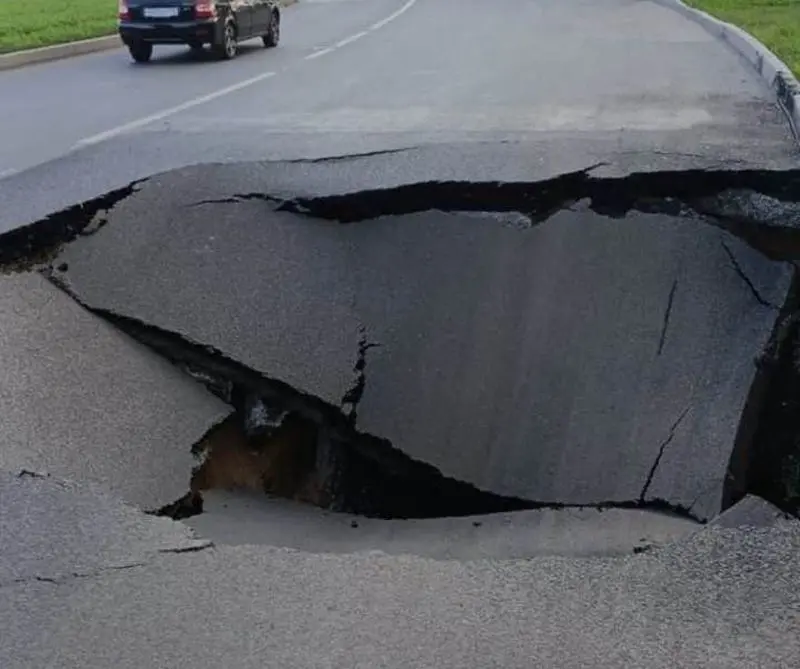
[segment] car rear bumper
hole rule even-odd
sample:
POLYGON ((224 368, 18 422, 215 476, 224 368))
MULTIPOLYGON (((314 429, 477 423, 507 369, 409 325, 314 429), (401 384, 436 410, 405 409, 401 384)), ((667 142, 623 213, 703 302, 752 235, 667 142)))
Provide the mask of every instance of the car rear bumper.
POLYGON ((126 45, 143 42, 154 44, 209 43, 217 41, 221 35, 222 25, 217 19, 208 21, 176 22, 164 22, 154 23, 132 22, 120 23, 118 28, 121 39, 126 45))

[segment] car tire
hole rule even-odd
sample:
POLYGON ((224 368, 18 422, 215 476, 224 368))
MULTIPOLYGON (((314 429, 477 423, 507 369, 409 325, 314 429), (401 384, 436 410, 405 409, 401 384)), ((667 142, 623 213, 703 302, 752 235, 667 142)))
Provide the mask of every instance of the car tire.
POLYGON ((140 42, 136 43, 129 44, 129 52, 133 60, 137 63, 145 63, 149 62, 152 56, 153 49, 153 45, 145 42, 140 42))
POLYGON ((237 55, 238 47, 236 31, 236 27, 233 21, 227 21, 223 29, 221 40, 213 45, 213 51, 218 58, 225 60, 231 60, 237 55))
POLYGON ((280 17, 278 11, 273 11, 269 25, 268 32, 262 37, 265 48, 269 48, 275 47, 278 45, 280 38, 280 17))

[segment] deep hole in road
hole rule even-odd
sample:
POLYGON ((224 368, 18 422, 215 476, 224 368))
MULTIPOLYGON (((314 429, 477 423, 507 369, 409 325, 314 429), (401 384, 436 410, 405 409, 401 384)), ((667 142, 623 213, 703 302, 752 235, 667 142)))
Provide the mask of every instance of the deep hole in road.
MULTIPOLYGON (((547 505, 493 494, 445 476, 431 465, 410 458, 383 439, 356 430, 355 411, 335 407, 247 367, 206 346, 195 344, 177 335, 119 315, 100 312, 102 316, 173 363, 233 408, 230 417, 210 429, 192 449, 199 461, 191 476, 188 494, 155 512, 178 519, 203 512, 203 491, 218 489, 247 489, 306 503, 330 510, 378 518, 418 518, 472 515, 535 508, 547 505)), ((358 374, 352 390, 355 395, 360 381, 358 374)))
MULTIPOLYGON (((153 512, 180 520, 203 512, 203 492, 216 489, 257 491, 338 512, 381 519, 402 519, 470 516, 531 509, 581 508, 581 505, 538 501, 498 495, 446 476, 431 465, 409 457, 386 440, 357 430, 355 423, 356 410, 335 407, 243 365, 209 347, 190 342, 177 335, 117 314, 91 309, 173 363, 234 409, 230 416, 207 432, 191 449, 199 461, 192 473, 188 494, 153 512)), ((624 501, 608 501, 582 506, 597 509, 646 509, 693 518, 690 511, 658 499, 624 501)), ((352 390, 362 382, 358 374, 352 390)))
MULTIPOLYGON (((203 491, 219 487, 244 487, 334 510, 380 518, 416 518, 466 515, 565 505, 499 496, 447 477, 432 466, 409 457, 381 438, 356 429, 356 410, 362 387, 352 386, 350 407, 334 407, 248 368, 203 345, 115 313, 90 309, 179 366, 232 406, 233 413, 225 422, 214 427, 193 449, 201 461, 191 476, 186 496, 155 512, 178 518, 201 512, 203 491)), ((449 211, 520 212, 534 225, 563 208, 583 200, 605 216, 621 216, 631 210, 674 215, 695 215, 730 232, 772 259, 795 263, 800 257, 800 172, 738 171, 697 171, 639 174, 617 179, 595 178, 586 170, 535 183, 431 182, 334 196, 281 199, 260 193, 242 193, 228 200, 263 199, 281 210, 347 224, 383 216, 435 209, 449 211)), ((756 362, 759 372, 739 429, 739 438, 730 469, 725 504, 729 506, 748 493, 755 493, 796 515, 800 509, 800 411, 796 410, 800 393, 800 315, 797 275, 791 293, 777 324, 769 347, 756 362)), ((80 235, 93 234, 105 223, 105 214, 139 187, 138 182, 0 237, 0 266, 5 272, 32 268, 52 260, 61 246, 80 235)), ((631 500, 594 504, 598 507, 655 508, 690 515, 690 511, 657 501, 631 500)), ((44 272, 58 284, 56 268, 47 267, 44 272)))

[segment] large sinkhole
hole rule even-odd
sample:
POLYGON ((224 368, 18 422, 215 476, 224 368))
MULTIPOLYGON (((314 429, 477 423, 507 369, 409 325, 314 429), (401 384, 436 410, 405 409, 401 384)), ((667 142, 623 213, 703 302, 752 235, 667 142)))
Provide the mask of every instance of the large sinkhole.
POLYGON ((798 288, 793 264, 800 256, 800 173, 718 171, 666 172, 602 179, 584 171, 534 183, 429 182, 373 191, 296 198, 253 192, 181 203, 165 213, 147 200, 147 182, 130 186, 3 236, 0 261, 7 271, 38 269, 79 303, 176 365, 230 406, 232 412, 192 447, 197 467, 187 474, 186 495, 153 512, 179 518, 201 513, 206 491, 239 487, 332 510, 377 518, 422 518, 472 515, 537 508, 638 508, 668 511, 704 522, 752 492, 795 514, 800 506, 800 350, 798 288), (249 337, 249 355, 232 355, 225 326, 204 330, 216 304, 235 331, 258 291, 279 293, 280 322, 296 330, 318 319, 322 346, 347 339, 338 367, 353 379, 339 397, 286 381, 287 364, 312 369, 335 364, 299 340, 295 348, 274 349, 278 337, 249 337), (206 282, 206 274, 253 262, 243 293, 206 282), (186 308, 180 292, 192 284, 209 298, 196 303, 199 314, 186 308), (162 282, 146 264, 150 254, 170 258, 162 282), (292 280, 273 274, 260 249, 268 249, 292 280), (270 349, 268 358, 284 368, 237 362, 270 349), (311 276, 321 296, 305 295, 311 276), (137 267, 133 282, 118 268, 137 267))

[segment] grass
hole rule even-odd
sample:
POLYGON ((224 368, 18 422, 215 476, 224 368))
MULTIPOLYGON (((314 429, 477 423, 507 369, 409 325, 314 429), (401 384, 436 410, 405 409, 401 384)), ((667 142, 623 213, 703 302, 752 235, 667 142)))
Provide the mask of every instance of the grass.
POLYGON ((800 78, 800 0, 684 0, 688 5, 706 12, 722 20, 739 26, 757 38, 771 50, 800 78))
POLYGON ((0 0, 0 53, 108 35, 115 32, 118 7, 117 0, 0 0))

